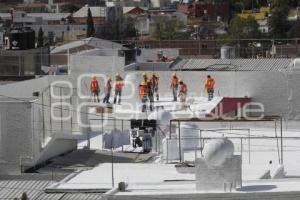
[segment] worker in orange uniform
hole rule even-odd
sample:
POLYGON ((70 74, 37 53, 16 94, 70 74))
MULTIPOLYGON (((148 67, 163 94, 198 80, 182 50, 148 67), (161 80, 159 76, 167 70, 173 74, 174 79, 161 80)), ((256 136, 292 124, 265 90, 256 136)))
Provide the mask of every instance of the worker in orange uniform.
POLYGON ((147 83, 148 79, 147 73, 145 71, 142 76, 143 76, 143 80, 146 84, 147 83))
POLYGON ((186 84, 181 80, 179 82, 179 94, 180 100, 184 105, 186 101, 187 93, 188 89, 186 84))
POLYGON ((177 101, 178 84, 178 78, 175 72, 174 71, 171 81, 171 87, 173 95, 173 101, 177 101))
POLYGON ((121 100, 122 92, 124 86, 124 82, 122 76, 121 78, 120 74, 116 74, 115 90, 114 103, 115 104, 116 104, 118 100, 118 104, 121 104, 121 100))
POLYGON ((154 71, 152 74, 152 76, 151 80, 153 92, 153 96, 156 95, 156 100, 159 101, 159 95, 158 91, 159 79, 154 71))
POLYGON ((142 81, 139 86, 139 93, 140 99, 142 103, 142 112, 146 112, 147 108, 148 93, 147 89, 148 90, 147 82, 143 81, 142 81))
POLYGON ((209 75, 208 74, 207 79, 205 85, 205 90, 207 91, 208 97, 208 101, 211 101, 212 100, 214 96, 214 92, 215 80, 209 75))
POLYGON ((108 79, 106 83, 105 90, 105 98, 103 99, 103 103, 110 104, 109 99, 111 94, 112 86, 111 81, 112 83, 112 78, 110 77, 108 77, 108 79))
POLYGON ((96 78, 96 76, 94 76, 93 75, 92 80, 90 84, 90 89, 93 96, 94 102, 100 102, 99 98, 99 94, 100 90, 99 84, 96 78))
POLYGON ((150 104, 150 111, 153 111, 154 98, 153 87, 152 89, 152 84, 151 80, 148 80, 147 83, 147 94, 150 104))

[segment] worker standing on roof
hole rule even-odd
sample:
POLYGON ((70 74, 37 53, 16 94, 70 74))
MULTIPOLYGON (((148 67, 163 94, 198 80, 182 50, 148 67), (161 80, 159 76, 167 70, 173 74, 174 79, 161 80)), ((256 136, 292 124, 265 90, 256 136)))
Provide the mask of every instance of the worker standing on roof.
POLYGON ((181 80, 180 79, 179 84, 180 89, 179 87, 179 93, 180 101, 184 104, 185 104, 187 95, 187 90, 188 92, 187 85, 181 80))
POLYGON ((99 94, 100 90, 99 84, 96 78, 96 76, 94 76, 93 75, 92 80, 90 84, 90 89, 93 96, 94 102, 100 102, 99 98, 99 94))
POLYGON ((147 108, 147 104, 146 106, 148 98, 148 93, 147 89, 148 89, 147 83, 148 82, 142 81, 139 86, 139 93, 140 99, 142 103, 142 112, 146 112, 147 108))
POLYGON ((177 72, 174 72, 171 80, 171 87, 173 95, 173 101, 177 101, 178 84, 178 79, 176 73, 177 72))
POLYGON ((159 101, 159 96, 158 89, 159 79, 154 71, 153 73, 152 71, 152 76, 151 80, 153 93, 153 96, 156 95, 156 100, 159 101))
POLYGON ((120 74, 116 74, 115 90, 114 103, 115 104, 116 104, 118 99, 118 104, 121 104, 121 100, 122 92, 124 86, 124 82, 122 76, 121 78, 120 74))
POLYGON ((215 80, 209 75, 208 74, 207 79, 205 84, 205 88, 207 92, 208 96, 208 101, 211 101, 212 100, 214 96, 214 92, 215 80))
POLYGON ((110 77, 109 76, 105 87, 105 98, 103 99, 103 103, 110 104, 109 99, 111 94, 112 86, 111 81, 112 83, 112 78, 110 77))
POLYGON ((151 80, 148 80, 147 83, 147 93, 150 104, 150 111, 153 111, 154 98, 153 87, 152 89, 152 84, 151 80))
POLYGON ((146 84, 148 81, 148 77, 146 72, 145 72, 142 74, 143 80, 146 84))

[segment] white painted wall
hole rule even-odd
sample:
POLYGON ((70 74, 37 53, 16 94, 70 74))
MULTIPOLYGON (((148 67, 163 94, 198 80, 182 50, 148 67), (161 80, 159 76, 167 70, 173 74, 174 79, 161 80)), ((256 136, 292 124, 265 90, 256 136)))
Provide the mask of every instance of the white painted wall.
POLYGON ((19 174, 21 171, 21 165, 28 163, 33 163, 34 157, 37 153, 39 145, 39 141, 34 132, 33 127, 34 114, 31 103, 17 102, 0 102, 1 128, 0 126, 1 142, 0 157, 2 160, 0 163, 0 174, 19 174))
POLYGON ((70 68, 72 73, 102 73, 106 74, 110 73, 110 74, 117 71, 123 71, 123 69, 125 65, 125 59, 124 57, 110 56, 92 56, 76 55, 72 55, 70 58, 70 68))

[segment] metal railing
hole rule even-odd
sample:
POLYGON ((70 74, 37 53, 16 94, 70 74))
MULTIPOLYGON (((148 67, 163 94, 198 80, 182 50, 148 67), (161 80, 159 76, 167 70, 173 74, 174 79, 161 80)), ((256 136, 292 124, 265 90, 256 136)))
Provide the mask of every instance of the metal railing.
MULTIPOLYGON (((278 159, 278 163, 281 164, 283 163, 283 156, 285 152, 300 152, 300 137, 283 137, 284 144, 282 147, 276 144, 281 139, 278 137, 243 137, 240 136, 236 137, 225 137, 233 142, 235 149, 234 153, 242 156, 244 164, 250 164, 255 163, 258 159, 260 160, 263 158, 258 158, 257 153, 266 153, 271 157, 264 157, 267 163, 271 159, 276 157, 278 159), (297 143, 295 144, 291 143, 297 143)), ((213 139, 219 139, 223 137, 187 137, 183 138, 166 138, 167 145, 166 160, 167 163, 171 162, 175 162, 192 161, 198 158, 203 156, 203 150, 208 142, 213 139), (171 148, 170 145, 175 145, 177 150, 170 153, 171 148), (179 148, 179 139, 182 142, 179 148), (171 160, 170 157, 176 158, 171 160), (191 155, 196 155, 192 158, 191 155), (185 159, 186 154, 188 158, 185 159), (186 145, 191 145, 187 147, 186 145)))

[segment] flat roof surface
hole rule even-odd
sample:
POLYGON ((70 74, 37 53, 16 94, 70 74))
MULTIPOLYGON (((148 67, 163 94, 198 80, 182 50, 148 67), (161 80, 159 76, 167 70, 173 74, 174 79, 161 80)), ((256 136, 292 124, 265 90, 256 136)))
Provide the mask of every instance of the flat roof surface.
MULTIPOLYGON (((114 164, 114 179, 115 185, 123 181, 128 183, 128 192, 120 193, 116 195, 142 195, 177 194, 206 193, 205 191, 197 191, 196 189, 195 174, 179 173, 176 169, 173 164, 122 164, 114 164)), ((108 190, 112 188, 112 163, 104 163, 92 169, 93 170, 84 171, 75 174, 67 180, 66 179, 58 184, 48 188, 52 189, 57 189, 62 191, 67 190, 88 190, 97 189, 108 190)), ((293 192, 295 191, 300 192, 300 178, 286 178, 288 179, 283 179, 243 181, 243 187, 232 193, 250 193, 277 192, 293 192)), ((216 191, 216 193, 222 193, 225 191, 216 191)))

